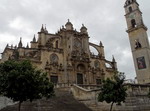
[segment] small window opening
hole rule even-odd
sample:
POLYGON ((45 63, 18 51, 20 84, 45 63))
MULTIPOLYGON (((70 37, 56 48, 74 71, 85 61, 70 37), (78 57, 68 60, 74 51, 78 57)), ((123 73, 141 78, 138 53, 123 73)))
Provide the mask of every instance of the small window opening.
POLYGON ((96 79, 96 84, 99 85, 102 83, 101 79, 96 79))
POLYGON ((132 7, 129 7, 129 12, 132 12, 132 7))
POLYGON ((142 46, 138 39, 136 40, 135 41, 135 49, 141 48, 142 46))
POLYGON ((135 19, 132 19, 131 22, 132 28, 135 28, 136 27, 136 23, 135 19))
POLYGON ((128 1, 128 5, 129 4, 132 2, 128 1))
POLYGON ((58 48, 58 41, 56 41, 56 48, 58 48))

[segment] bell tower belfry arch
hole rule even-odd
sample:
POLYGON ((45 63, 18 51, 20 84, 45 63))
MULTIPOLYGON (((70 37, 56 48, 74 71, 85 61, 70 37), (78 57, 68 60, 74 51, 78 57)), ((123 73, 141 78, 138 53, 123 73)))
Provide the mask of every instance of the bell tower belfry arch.
POLYGON ((132 53, 134 62, 134 64, 136 72, 138 83, 142 84, 149 83, 150 83, 150 49, 148 37, 147 32, 147 28, 144 24, 142 16, 142 13, 139 8, 139 5, 136 0, 126 0, 124 7, 125 9, 125 16, 127 24, 127 32, 129 37, 131 48, 132 53))

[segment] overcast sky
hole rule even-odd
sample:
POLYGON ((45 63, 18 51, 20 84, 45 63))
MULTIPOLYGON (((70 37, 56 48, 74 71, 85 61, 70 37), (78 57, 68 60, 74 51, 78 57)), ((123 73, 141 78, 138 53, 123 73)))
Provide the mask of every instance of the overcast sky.
MULTIPOLYGON (((66 23, 68 18, 72 22, 75 28, 79 31, 82 24, 83 24, 88 28, 88 32, 90 37, 90 42, 98 44, 100 40, 104 44, 106 59, 112 60, 112 55, 114 55, 117 62, 119 71, 125 72, 127 78, 134 78, 135 74, 133 62, 128 36, 125 31, 127 26, 126 27, 126 22, 124 16, 124 8, 123 8, 125 0, 0 0, 0 52, 4 52, 3 51, 7 43, 17 45, 21 36, 23 41, 24 46, 32 40, 35 33, 37 38, 37 32, 40 31, 41 24, 46 24, 47 28, 50 33, 55 33, 60 27, 66 23)), ((150 29, 150 18, 149 13, 150 9, 149 4, 150 4, 150 0, 137 0, 140 5, 140 8, 143 13, 144 22, 150 29)), ((150 33, 148 30, 148 36, 150 33)))

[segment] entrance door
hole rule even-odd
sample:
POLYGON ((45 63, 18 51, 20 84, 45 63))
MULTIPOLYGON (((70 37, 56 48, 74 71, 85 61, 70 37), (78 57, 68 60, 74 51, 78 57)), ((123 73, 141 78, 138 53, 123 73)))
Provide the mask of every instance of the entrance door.
POLYGON ((58 82, 58 76, 51 76, 50 79, 52 83, 57 84, 58 82))
POLYGON ((83 84, 83 74, 77 73, 77 84, 83 84))
POLYGON ((96 79, 96 83, 97 85, 101 84, 101 79, 96 79))

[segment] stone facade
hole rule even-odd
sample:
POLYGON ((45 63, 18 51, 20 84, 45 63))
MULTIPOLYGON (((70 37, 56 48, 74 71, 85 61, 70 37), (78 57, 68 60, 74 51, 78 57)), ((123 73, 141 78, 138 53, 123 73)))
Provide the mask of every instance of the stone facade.
POLYGON ((101 81, 106 78, 112 76, 117 69, 117 67, 114 57, 111 62, 105 59, 104 48, 104 47, 101 41, 99 45, 97 45, 89 42, 89 36, 87 30, 87 29, 83 24, 79 32, 75 30, 74 31, 73 25, 69 20, 68 21, 58 32, 54 34, 48 33, 47 29, 42 26, 41 30, 38 33, 38 38, 37 41, 35 35, 33 39, 30 43, 31 43, 30 48, 29 46, 23 47, 21 38, 17 46, 11 46, 7 45, 2 54, 2 57, 1 62, 8 60, 14 59, 15 60, 20 60, 29 59, 33 64, 35 66, 39 69, 41 69, 47 72, 48 76, 53 83, 60 84, 74 84, 72 83, 79 84, 101 84, 101 81), (94 55, 90 50, 89 47, 91 46, 93 47, 98 51, 98 55, 94 55))
POLYGON ((136 72, 138 83, 144 84, 145 83, 150 83, 150 49, 148 37, 147 32, 147 28, 143 22, 142 13, 139 8, 139 5, 136 0, 126 0, 124 7, 125 9, 125 15, 127 23, 127 34, 128 32, 131 47, 133 58, 136 72))

